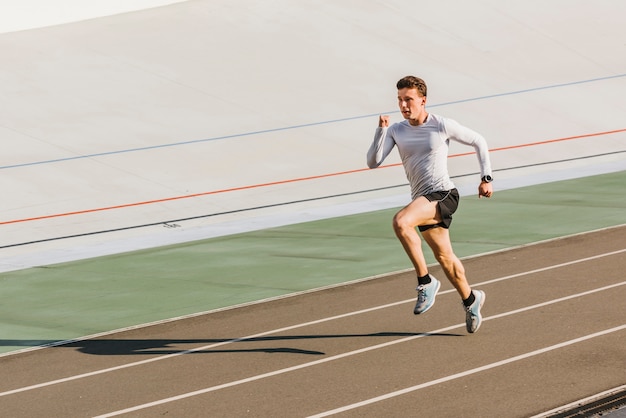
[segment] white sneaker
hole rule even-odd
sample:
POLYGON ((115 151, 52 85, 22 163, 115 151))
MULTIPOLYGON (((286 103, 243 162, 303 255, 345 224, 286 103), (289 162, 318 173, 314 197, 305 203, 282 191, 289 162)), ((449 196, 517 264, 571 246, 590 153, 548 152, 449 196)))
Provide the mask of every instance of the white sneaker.
POLYGON ((436 295, 440 287, 440 282, 431 275, 431 283, 424 285, 418 285, 417 289, 416 289, 418 293, 417 297, 417 301, 414 310, 414 314, 418 315, 424 313, 432 307, 435 301, 436 295))
POLYGON ((473 304, 469 306, 464 306, 466 313, 466 328, 468 333, 475 333, 479 328, 481 324, 482 320, 481 312, 480 311, 484 303, 486 296, 485 292, 480 290, 474 291, 473 289, 473 293, 475 297, 475 300, 473 304))

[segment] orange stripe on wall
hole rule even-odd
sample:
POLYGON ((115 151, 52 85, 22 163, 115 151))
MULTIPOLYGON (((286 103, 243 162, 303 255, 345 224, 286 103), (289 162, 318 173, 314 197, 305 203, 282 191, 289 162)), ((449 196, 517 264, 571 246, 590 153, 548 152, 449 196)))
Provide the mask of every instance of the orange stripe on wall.
MULTIPOLYGON (((199 193, 131 203, 113 206, 62 213, 0 222, 0 225, 12 224, 40 220, 70 216, 139 206, 205 196, 272 186, 305 181, 332 177, 362 172, 370 170, 369 168, 358 169, 298 178, 277 181, 217 190, 199 193)), ((622 129, 588 134, 567 137, 555 139, 515 145, 491 149, 490 152, 502 151, 566 141, 578 139, 587 138, 626 132, 626 128, 622 129)), ((473 152, 466 152, 468 153, 453 154, 448 157, 452 158, 475 154, 473 152)), ((384 165, 377 168, 388 168, 401 166, 401 162, 394 164, 384 165)))

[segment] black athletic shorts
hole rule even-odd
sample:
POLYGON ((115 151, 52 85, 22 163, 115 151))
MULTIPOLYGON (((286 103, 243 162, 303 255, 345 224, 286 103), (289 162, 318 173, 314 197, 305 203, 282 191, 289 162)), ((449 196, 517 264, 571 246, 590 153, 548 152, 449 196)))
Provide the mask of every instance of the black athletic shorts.
POLYGON ((422 225, 418 226, 419 231, 424 231, 434 227, 438 227, 449 228, 452 221, 452 216, 458 207, 460 197, 457 189, 455 188, 448 191, 442 191, 434 192, 423 196, 431 202, 436 201, 442 220, 440 223, 431 225, 422 225))

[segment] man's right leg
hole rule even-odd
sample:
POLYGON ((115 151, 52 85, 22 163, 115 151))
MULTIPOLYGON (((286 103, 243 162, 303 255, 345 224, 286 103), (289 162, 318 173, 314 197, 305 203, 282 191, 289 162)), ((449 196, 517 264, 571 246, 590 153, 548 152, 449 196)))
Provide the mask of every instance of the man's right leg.
POLYGON ((436 279, 428 274, 428 269, 422 249, 421 240, 416 229, 417 225, 422 225, 435 224, 440 222, 436 202, 431 202, 424 197, 419 197, 397 213, 393 220, 393 228, 404 249, 415 268, 418 278, 418 285, 417 289, 418 293, 417 300, 414 310, 414 314, 420 314, 425 312, 433 306, 436 294, 440 286, 440 282, 436 279))
POLYGON ((428 274, 428 269, 422 249, 421 240, 416 228, 419 225, 435 224, 441 221, 437 212, 437 202, 431 202, 424 197, 419 197, 398 212, 393 219, 393 227, 395 233, 416 270, 418 277, 428 274))

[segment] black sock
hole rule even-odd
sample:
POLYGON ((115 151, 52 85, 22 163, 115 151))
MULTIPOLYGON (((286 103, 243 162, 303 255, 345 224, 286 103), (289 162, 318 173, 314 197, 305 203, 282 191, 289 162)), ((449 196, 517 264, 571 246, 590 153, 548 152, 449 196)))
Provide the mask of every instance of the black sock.
POLYGON ((467 307, 472 305, 475 301, 475 296, 473 292, 471 292, 469 297, 468 298, 463 300, 463 304, 467 307))
POLYGON ((426 276, 418 277, 418 284, 421 285, 426 285, 430 283, 431 283, 431 278, 429 274, 424 275, 426 276))

